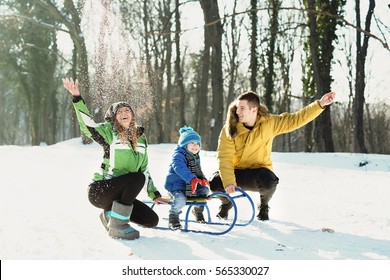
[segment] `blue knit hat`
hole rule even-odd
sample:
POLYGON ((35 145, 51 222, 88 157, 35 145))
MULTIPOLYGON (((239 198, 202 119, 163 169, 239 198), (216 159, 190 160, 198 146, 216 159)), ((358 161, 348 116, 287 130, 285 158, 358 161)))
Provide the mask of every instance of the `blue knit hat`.
POLYGON ((178 145, 185 148, 187 144, 191 143, 192 142, 198 142, 200 147, 201 145, 201 139, 200 135, 196 132, 190 127, 185 126, 181 128, 180 127, 179 133, 180 131, 180 137, 178 141, 178 145))

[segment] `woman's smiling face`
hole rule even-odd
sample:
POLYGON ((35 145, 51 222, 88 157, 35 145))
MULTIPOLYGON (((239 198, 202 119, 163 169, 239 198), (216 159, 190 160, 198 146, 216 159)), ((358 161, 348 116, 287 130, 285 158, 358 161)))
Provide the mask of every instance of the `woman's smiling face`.
POLYGON ((126 128, 129 128, 132 120, 132 113, 129 107, 123 107, 119 109, 118 110, 116 114, 116 119, 118 123, 122 126, 126 128))

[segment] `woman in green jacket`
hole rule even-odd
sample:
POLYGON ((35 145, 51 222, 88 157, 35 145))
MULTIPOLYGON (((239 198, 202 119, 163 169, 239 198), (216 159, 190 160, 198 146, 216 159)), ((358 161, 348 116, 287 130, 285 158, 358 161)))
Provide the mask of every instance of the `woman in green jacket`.
POLYGON ((125 102, 118 102, 111 105, 105 115, 106 122, 97 124, 93 121, 86 105, 79 92, 78 85, 78 80, 68 79, 63 79, 64 87, 73 95, 73 104, 81 130, 86 135, 102 146, 104 154, 100 171, 94 174, 93 182, 88 186, 88 196, 90 203, 103 210, 100 217, 110 236, 114 238, 133 239, 139 238, 139 232, 129 225, 129 221, 148 227, 155 227, 158 223, 159 219, 156 213, 148 206, 136 198, 145 185, 149 196, 155 203, 167 203, 155 187, 148 170, 147 142, 144 133, 144 129, 135 123, 135 115, 130 105, 125 102))

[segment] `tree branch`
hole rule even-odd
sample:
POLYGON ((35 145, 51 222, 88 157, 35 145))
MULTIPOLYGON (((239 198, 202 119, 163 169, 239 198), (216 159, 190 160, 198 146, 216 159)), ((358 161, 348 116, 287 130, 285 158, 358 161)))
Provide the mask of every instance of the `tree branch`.
MULTIPOLYGON (((353 28, 367 36, 379 41, 386 50, 390 51, 390 48, 388 44, 385 39, 380 38, 374 34, 359 27, 351 23, 344 18, 330 13, 312 9, 308 9, 293 7, 281 7, 280 10, 294 10, 306 13, 310 13, 318 15, 322 15, 330 17, 340 21, 344 23, 344 24, 353 28)), ((223 21, 235 15, 247 14, 253 11, 250 9, 244 11, 233 13, 235 14, 229 14, 222 17, 213 21, 209 22, 201 27, 197 27, 188 29, 181 30, 182 33, 189 31, 194 30, 218 23, 223 21)), ((259 8, 254 11, 262 11, 268 10, 271 8, 259 8)))
POLYGON ((7 20, 12 19, 28 21, 36 24, 42 27, 49 29, 53 29, 59 31, 66 32, 64 33, 69 33, 69 31, 57 26, 36 20, 36 19, 21 15, 0 15, 0 20, 7 20))

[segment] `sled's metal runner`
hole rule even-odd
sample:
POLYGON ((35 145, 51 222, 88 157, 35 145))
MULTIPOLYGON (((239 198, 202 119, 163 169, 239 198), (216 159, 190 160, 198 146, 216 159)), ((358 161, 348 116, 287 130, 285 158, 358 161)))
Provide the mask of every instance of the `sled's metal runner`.
MULTIPOLYGON (((255 212, 255 208, 254 203, 250 196, 244 191, 236 187, 236 192, 241 193, 237 195, 230 195, 223 192, 217 192, 210 195, 206 198, 200 198, 188 199, 186 204, 187 208, 184 221, 184 228, 180 229, 181 231, 188 232, 200 233, 214 235, 222 235, 227 233, 232 230, 236 226, 246 226, 250 224, 254 220, 255 212), (218 222, 212 222, 209 208, 207 205, 207 200, 221 196, 225 197, 231 202, 233 206, 231 210, 232 214, 234 215, 232 221, 228 223, 218 222), (228 226, 228 228, 222 231, 209 231, 197 230, 189 229, 189 222, 197 223, 193 220, 189 220, 189 215, 193 206, 204 206, 207 213, 207 220, 205 224, 215 225, 228 226), (245 198, 249 201, 252 211, 251 218, 245 223, 237 223, 237 216, 238 212, 237 205, 235 199, 245 198)), ((157 229, 167 230, 171 230, 170 228, 157 226, 157 229)), ((155 206, 153 202, 151 208, 155 206)))

